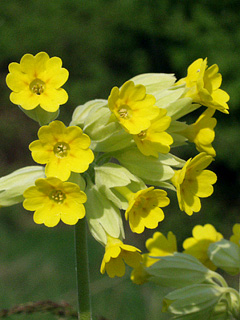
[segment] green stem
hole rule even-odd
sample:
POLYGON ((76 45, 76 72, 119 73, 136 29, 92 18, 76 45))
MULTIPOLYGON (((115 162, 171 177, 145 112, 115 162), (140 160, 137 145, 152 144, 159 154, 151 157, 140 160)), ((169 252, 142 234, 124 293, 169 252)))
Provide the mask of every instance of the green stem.
POLYGON ((78 320, 92 320, 91 308, 91 304, 89 284, 89 277, 88 258, 87 241, 86 218, 82 218, 84 219, 79 220, 75 227, 75 240, 76 262, 77 288, 78 296, 78 320))

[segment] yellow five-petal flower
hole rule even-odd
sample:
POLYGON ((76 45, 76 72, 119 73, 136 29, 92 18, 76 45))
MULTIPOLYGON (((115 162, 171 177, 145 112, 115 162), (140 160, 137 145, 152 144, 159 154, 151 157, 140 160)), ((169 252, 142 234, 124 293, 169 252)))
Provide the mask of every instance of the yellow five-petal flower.
POLYGON ((85 209, 83 205, 87 199, 86 195, 77 184, 69 182, 63 182, 57 178, 51 177, 49 178, 36 180, 35 186, 30 187, 25 191, 23 195, 25 199, 23 205, 26 210, 34 211, 34 222, 38 224, 44 224, 48 227, 55 227, 61 219, 65 224, 72 225, 76 224, 78 220, 83 218, 85 215, 85 209))
POLYGON ((54 112, 58 110, 60 105, 67 103, 68 97, 67 92, 60 87, 67 81, 69 74, 65 68, 62 68, 62 61, 60 58, 56 57, 49 58, 48 54, 44 52, 41 52, 34 56, 30 54, 25 54, 22 58, 19 64, 14 62, 9 65, 9 73, 6 78, 6 82, 9 88, 13 91, 10 95, 10 100, 15 104, 19 105, 26 110, 31 110, 39 106, 43 109, 50 112, 54 112))
POLYGON ((150 121, 156 117, 159 113, 158 107, 154 105, 156 101, 155 96, 146 93, 146 88, 142 85, 135 85, 133 81, 126 81, 121 88, 115 87, 112 90, 108 99, 108 104, 109 108, 113 113, 119 122, 128 133, 133 134, 139 134, 142 130, 146 130, 150 125, 150 121))
POLYGON ((177 190, 177 196, 180 210, 185 211, 188 215, 192 215, 194 211, 195 212, 200 212, 201 206, 200 197, 206 197, 210 196, 213 192, 213 188, 212 184, 216 182, 217 178, 216 174, 209 170, 204 170, 213 160, 212 156, 208 155, 205 153, 200 153, 196 157, 189 159, 181 170, 177 170, 171 180, 173 184, 177 190))
POLYGON ((47 177, 56 177, 64 181, 69 178, 71 171, 81 173, 87 170, 90 164, 94 159, 93 153, 89 148, 91 140, 86 134, 83 134, 82 129, 76 126, 67 127, 60 121, 54 121, 47 126, 43 126, 39 129, 38 134, 39 140, 33 141, 29 146, 30 151, 31 149, 33 159, 38 163, 47 165, 45 171, 47 177))
POLYGON ((140 250, 133 246, 124 244, 120 239, 113 238, 108 235, 108 240, 107 244, 105 248, 105 253, 102 262, 100 270, 102 274, 106 271, 108 275, 112 278, 116 276, 121 277, 125 274, 125 263, 134 268, 138 267, 142 258, 141 257, 140 250))

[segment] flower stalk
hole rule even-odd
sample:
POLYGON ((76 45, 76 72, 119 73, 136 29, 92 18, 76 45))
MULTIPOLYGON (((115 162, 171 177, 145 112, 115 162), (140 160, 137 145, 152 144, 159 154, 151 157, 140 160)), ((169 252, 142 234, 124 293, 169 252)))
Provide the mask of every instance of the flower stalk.
POLYGON ((90 291, 89 284, 89 269, 88 258, 87 237, 86 222, 86 218, 84 218, 79 220, 75 227, 75 239, 76 271, 77 281, 78 303, 78 320, 92 320, 91 303, 90 291))

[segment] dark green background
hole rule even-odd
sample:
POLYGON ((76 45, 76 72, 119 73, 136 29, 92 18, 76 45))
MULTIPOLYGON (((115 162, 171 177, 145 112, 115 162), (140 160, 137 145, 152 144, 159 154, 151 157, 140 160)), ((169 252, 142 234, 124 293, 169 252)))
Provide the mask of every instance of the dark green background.
MULTIPOLYGON (((230 114, 226 115, 219 112, 215 114, 218 121, 214 146, 217 153, 216 159, 210 168, 219 175, 214 194, 209 198, 203 199, 201 212, 189 217, 178 209, 175 194, 170 194, 172 203, 165 211, 167 216, 158 229, 164 233, 171 229, 177 236, 180 250, 183 239, 190 236, 192 227, 196 224, 213 223, 227 238, 231 233, 231 228, 234 223, 239 222, 239 194, 240 178, 239 171, 240 153, 239 149, 240 81, 240 33, 239 2, 235 0, 210 1, 132 0, 111 1, 107 0, 91 1, 63 0, 54 1, 2 0, 0 6, 0 122, 1 147, 0 152, 0 176, 5 175, 23 166, 34 164, 28 149, 29 143, 35 139, 39 125, 28 118, 8 99, 10 91, 5 84, 8 64, 14 61, 18 62, 25 53, 35 54, 44 50, 51 56, 58 56, 62 58, 64 67, 70 71, 70 77, 64 88, 69 92, 69 101, 61 109, 60 119, 68 124, 75 106, 96 98, 107 98, 112 87, 121 84, 138 73, 155 72, 175 73, 178 78, 184 77, 188 66, 196 59, 208 57, 208 65, 218 63, 223 79, 222 88, 230 94, 230 114)), ((10 208, 2 208, 0 218, 0 308, 8 308, 19 303, 49 299, 56 301, 64 300, 76 306, 73 239, 73 227, 61 225, 52 229, 36 225, 32 221, 32 214, 23 210, 20 204, 10 208)), ((95 318, 106 317, 110 320, 133 319, 146 320, 164 319, 160 316, 161 304, 161 292, 156 288, 148 285, 139 287, 130 283, 127 276, 122 279, 110 279, 100 274, 99 270, 103 252, 103 248, 90 237, 90 263, 93 292, 93 305, 95 318)), ((128 243, 134 244, 144 250, 144 241, 154 233, 148 230, 144 235, 136 236, 131 234, 126 225, 128 243)), ((185 159, 198 153, 192 145, 175 151, 185 159)), ((52 316, 36 316, 30 315, 30 319, 52 319, 52 316)), ((25 315, 10 318, 26 319, 25 315)), ((195 120, 198 114, 193 114, 191 121, 195 120)))

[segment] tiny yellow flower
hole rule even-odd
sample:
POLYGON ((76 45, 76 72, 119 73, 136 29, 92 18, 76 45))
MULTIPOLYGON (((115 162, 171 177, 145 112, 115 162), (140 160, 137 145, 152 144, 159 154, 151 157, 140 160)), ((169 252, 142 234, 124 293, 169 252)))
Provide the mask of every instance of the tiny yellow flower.
POLYGON ((154 189, 154 187, 149 187, 149 188, 141 190, 137 192, 130 195, 129 201, 129 205, 125 213, 126 220, 129 220, 129 224, 132 232, 138 233, 142 233, 145 228, 153 229, 157 227, 158 223, 164 219, 164 215, 163 210, 159 207, 164 207, 168 205, 170 201, 167 194, 164 190, 154 189))
POLYGON ((205 153, 200 153, 196 157, 189 159, 181 170, 177 170, 171 180, 177 191, 177 196, 180 210, 185 211, 188 215, 192 215, 194 211, 195 212, 199 212, 201 208, 201 203, 199 197, 203 198, 208 197, 213 193, 213 184, 217 181, 217 177, 215 173, 209 170, 204 170, 213 160, 212 156, 208 155, 205 153))
POLYGON ((230 242, 231 241, 238 245, 239 247, 240 245, 240 224, 238 223, 236 223, 233 227, 232 232, 233 230, 233 234, 230 238, 230 242))
POLYGON ((44 224, 48 227, 55 227, 61 219, 65 224, 74 225, 85 216, 85 209, 83 205, 87 199, 86 195, 77 184, 69 182, 63 182, 59 179, 54 177, 48 177, 50 178, 36 180, 35 186, 30 187, 25 191, 23 195, 25 199, 23 203, 23 206, 26 210, 35 211, 33 218, 35 223, 40 224, 44 224))
POLYGON ((229 113, 227 103, 229 99, 229 96, 226 92, 218 88, 221 86, 222 78, 221 74, 217 72, 220 70, 216 64, 215 64, 208 68, 207 63, 207 58, 204 60, 200 58, 193 62, 188 68, 188 72, 187 77, 180 80, 176 83, 177 85, 185 83, 188 90, 185 96, 193 98, 193 102, 199 103, 207 107, 211 107, 220 111, 227 114, 229 113))
POLYGON ((49 58, 48 54, 44 52, 40 52, 34 56, 30 54, 25 54, 20 61, 20 64, 14 62, 9 65, 9 73, 6 78, 6 82, 9 88, 13 91, 10 95, 10 99, 12 103, 19 105, 26 110, 31 110, 40 105, 41 108, 49 112, 54 112, 58 110, 60 105, 64 104, 68 101, 68 96, 65 90, 60 87, 67 81, 69 73, 65 68, 62 68, 62 61, 60 58, 56 57, 49 58))
POLYGON ((125 274, 125 263, 133 268, 137 268, 142 258, 139 250, 133 246, 124 244, 120 239, 113 238, 109 236, 107 244, 105 248, 105 253, 102 262, 101 266, 100 271, 103 275, 107 271, 108 276, 112 278, 116 276, 121 277, 125 274))
POLYGON ((81 173, 87 170, 90 164, 94 159, 93 153, 89 148, 91 142, 89 137, 85 134, 83 134, 82 129, 76 126, 67 127, 60 121, 54 121, 47 126, 43 126, 39 129, 38 134, 39 139, 32 142, 29 146, 34 161, 41 164, 46 164, 45 172, 47 177, 56 177, 64 181, 68 179, 72 171, 74 172, 81 173))
POLYGON ((142 255, 142 261, 139 266, 132 271, 131 275, 131 279, 134 283, 138 284, 142 284, 147 282, 149 276, 146 269, 158 261, 160 261, 158 257, 170 255, 177 251, 177 244, 175 236, 170 230, 166 238, 161 232, 155 232, 152 238, 149 238, 146 242, 146 247, 149 252, 142 255), (155 256, 157 258, 151 258, 155 256))
POLYGON ((122 88, 114 87, 111 91, 110 95, 108 99, 108 104, 109 108, 113 113, 119 122, 128 133, 133 134, 138 134, 142 131, 147 129, 150 125, 150 121, 155 118, 159 113, 159 108, 154 105, 156 101, 155 96, 146 93, 146 88, 142 85, 137 85, 135 86, 133 81, 128 81, 123 84, 122 88))
POLYGON ((216 270, 216 266, 212 263, 207 254, 208 248, 210 244, 221 240, 223 237, 221 233, 217 232, 215 228, 210 224, 203 225, 205 226, 198 225, 193 228, 192 233, 193 237, 187 238, 183 243, 184 253, 189 254, 195 257, 208 268, 212 270, 216 270))
POLYGON ((215 114, 215 110, 211 108, 207 108, 200 116, 194 124, 188 126, 188 128, 181 132, 182 135, 186 137, 189 141, 195 143, 196 147, 196 149, 200 152, 205 152, 213 157, 217 155, 214 149, 211 145, 215 137, 215 134, 214 129, 217 123, 217 119, 211 117, 215 114))
POLYGON ((135 142, 140 152, 147 156, 151 156, 158 157, 158 153, 167 154, 170 150, 170 146, 173 142, 172 137, 165 131, 169 126, 171 121, 171 117, 166 116, 167 110, 163 109, 159 109, 159 114, 156 118, 152 120, 150 125, 148 129, 142 131, 138 134, 133 136, 135 142))

